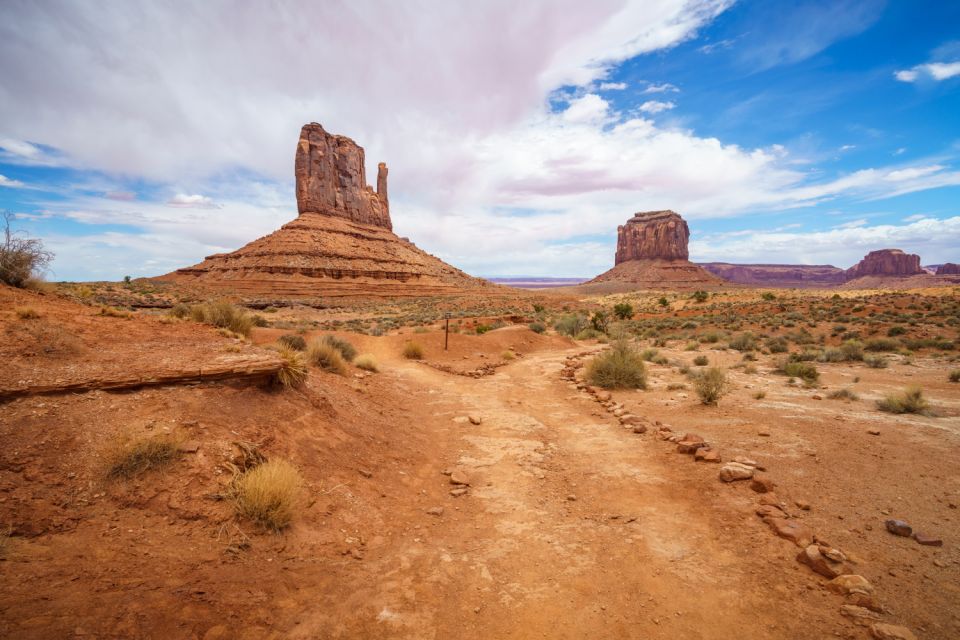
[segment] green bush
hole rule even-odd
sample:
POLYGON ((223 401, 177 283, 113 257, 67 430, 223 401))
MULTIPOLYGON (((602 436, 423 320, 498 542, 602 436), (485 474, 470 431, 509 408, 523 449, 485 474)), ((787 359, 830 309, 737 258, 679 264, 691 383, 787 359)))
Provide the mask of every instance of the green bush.
POLYGON ((771 353, 785 353, 788 351, 789 347, 788 341, 782 337, 775 337, 767 340, 766 345, 768 349, 771 353))
POLYGON ((646 369, 643 360, 628 342, 622 340, 614 343, 609 350, 595 357, 588 365, 586 371, 586 378, 591 384, 605 388, 621 388, 646 389, 646 369))
POLYGON ((418 360, 422 360, 424 356, 424 349, 419 343, 413 342, 409 342, 404 345, 402 352, 403 357, 407 359, 418 360))
POLYGON ((528 325, 528 327, 530 330, 538 334, 543 334, 546 330, 546 326, 539 322, 533 322, 528 325))
POLYGON ((691 296, 696 302, 701 303, 705 302, 709 296, 708 292, 701 290, 697 290, 691 296))
POLYGON ((709 363, 708 357, 704 355, 701 355, 694 358, 693 364, 697 366, 705 366, 709 363))
POLYGON ((819 373, 815 366, 809 362, 788 362, 783 365, 782 369, 783 373, 790 377, 799 378, 808 386, 816 383, 819 378, 819 373))
POLYGON ((864 358, 865 364, 869 367, 878 369, 885 368, 889 365, 887 359, 881 356, 868 356, 864 358))
POLYGON ((897 351, 900 347, 900 343, 896 340, 885 338, 873 338, 868 340, 864 346, 864 350, 872 352, 890 352, 897 351))
POLYGON ((862 361, 864 357, 864 352, 863 345, 860 341, 853 339, 847 340, 841 344, 840 349, 844 355, 846 361, 862 361))
POLYGON ((618 318, 622 320, 628 319, 632 317, 634 312, 632 305, 628 303, 619 303, 614 306, 614 315, 618 318))
POLYGON ((742 352, 755 350, 757 345, 755 336, 750 332, 744 332, 731 339, 729 343, 728 347, 742 352))
POLYGON ((305 339, 301 336, 296 334, 284 334, 277 339, 277 342, 281 345, 297 351, 305 351, 307 346, 305 339))
POLYGON ((215 301, 194 305, 190 310, 191 317, 194 321, 226 329, 244 336, 249 336, 253 325, 253 319, 247 311, 226 301, 215 301))
POLYGON ((357 353, 356 348, 348 341, 333 335, 324 335, 320 340, 325 343, 338 350, 343 358, 347 362, 352 362, 357 353))
POLYGON ((955 369, 950 372, 948 377, 949 381, 955 383, 960 382, 960 369, 955 369))
POLYGON ((586 317, 578 314, 567 314, 558 319, 554 326, 555 329, 559 334, 573 337, 580 333, 587 328, 588 324, 586 317))
POLYGON ((894 337, 906 334, 906 329, 901 326, 893 326, 888 329, 887 334, 888 337, 894 337))
POLYGON ((844 388, 839 390, 834 391, 828 394, 828 398, 833 399, 840 399, 844 400, 853 401, 859 400, 859 397, 853 390, 844 388))
POLYGON ((703 404, 708 405, 716 405, 721 397, 727 393, 729 389, 729 384, 727 378, 726 373, 723 369, 712 367, 701 372, 693 378, 693 386, 703 404))
POLYGON ((884 399, 877 401, 877 407, 882 411, 898 414, 923 414, 928 412, 929 408, 929 403, 924 399, 922 389, 916 386, 912 386, 899 393, 886 396, 884 399))

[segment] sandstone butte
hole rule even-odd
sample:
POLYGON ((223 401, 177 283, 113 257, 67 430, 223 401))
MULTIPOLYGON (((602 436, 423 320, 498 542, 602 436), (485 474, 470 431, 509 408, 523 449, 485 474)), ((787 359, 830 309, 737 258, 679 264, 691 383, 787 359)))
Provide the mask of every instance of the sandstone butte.
POLYGON ((329 134, 319 123, 309 123, 302 128, 295 155, 295 171, 298 217, 274 232, 231 252, 208 256, 199 264, 179 270, 156 279, 264 300, 288 298, 429 296, 461 293, 466 290, 494 289, 495 285, 467 274, 416 247, 412 242, 393 233, 387 190, 388 169, 384 163, 379 163, 376 192, 366 182, 364 149, 347 136, 329 134))
POLYGON ((952 263, 945 263, 937 267, 936 271, 936 275, 960 275, 960 264, 952 263))
POLYGON ((689 227, 683 218, 673 211, 638 212, 624 224, 618 227, 618 239, 614 267, 582 286, 586 290, 647 289, 696 289, 715 288, 722 285, 723 281, 688 260, 689 227))

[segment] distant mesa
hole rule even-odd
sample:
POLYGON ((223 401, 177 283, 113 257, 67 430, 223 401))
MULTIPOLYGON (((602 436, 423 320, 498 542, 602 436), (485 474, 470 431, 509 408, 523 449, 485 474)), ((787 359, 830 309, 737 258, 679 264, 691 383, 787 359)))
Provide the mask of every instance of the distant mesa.
POLYGON ((921 275, 927 272, 920 267, 920 256, 916 254, 908 254, 898 249, 883 249, 870 252, 857 264, 846 271, 847 278, 851 279, 869 276, 906 276, 921 275))
POLYGON ((787 265, 765 264, 737 264, 718 262, 700 263, 701 267, 713 274, 732 283, 747 285, 792 288, 809 288, 830 287, 842 284, 847 280, 845 270, 829 265, 787 265))
POLYGON ((689 227, 681 216, 668 210, 637 213, 624 224, 618 227, 618 239, 614 267, 580 287, 587 291, 613 291, 633 289, 692 289, 713 288, 722 285, 723 281, 688 260, 689 227))
POLYGON ((209 256, 200 264, 179 270, 158 279, 264 299, 307 298, 334 296, 380 297, 441 295, 494 287, 491 283, 468 275, 418 248, 412 242, 393 234, 387 187, 388 170, 384 163, 379 163, 376 191, 366 183, 364 150, 349 137, 327 133, 319 123, 309 123, 302 128, 295 155, 296 198, 299 216, 276 231, 233 252, 209 256))
POLYGON ((938 266, 936 270, 936 275, 960 275, 960 264, 952 263, 945 263, 938 266))

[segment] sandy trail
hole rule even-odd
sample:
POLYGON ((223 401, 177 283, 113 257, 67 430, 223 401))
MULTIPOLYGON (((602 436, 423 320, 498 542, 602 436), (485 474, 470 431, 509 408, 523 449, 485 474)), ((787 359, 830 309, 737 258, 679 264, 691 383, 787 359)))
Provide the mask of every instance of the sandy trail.
MULTIPOLYGON (((418 524, 363 566, 373 580, 357 583, 344 613, 373 636, 411 638, 669 638, 800 637, 779 608, 770 606, 771 594, 738 559, 736 541, 711 525, 698 499, 697 490, 678 479, 676 470, 662 458, 663 443, 626 431, 558 376, 566 351, 530 355, 481 380, 446 375, 415 363, 397 363, 396 375, 405 380, 423 411, 424 427, 448 436, 448 459, 420 472, 422 509, 418 524), (451 498, 444 467, 465 469, 472 484, 469 496, 451 498), (469 412, 483 417, 480 426, 453 420, 469 412), (422 512, 432 506, 444 506, 443 516, 429 516, 422 512), (372 605, 377 611, 375 623, 366 625, 372 605)), ((308 623, 300 626, 298 637, 310 637, 319 630, 308 623)))

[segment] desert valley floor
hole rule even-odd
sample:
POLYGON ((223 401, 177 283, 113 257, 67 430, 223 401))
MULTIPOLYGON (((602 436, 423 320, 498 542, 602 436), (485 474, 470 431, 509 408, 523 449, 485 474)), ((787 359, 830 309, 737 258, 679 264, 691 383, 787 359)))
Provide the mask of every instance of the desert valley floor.
POLYGON ((459 319, 444 352, 442 323, 427 318, 374 335, 343 330, 345 309, 282 308, 247 338, 149 308, 130 313, 75 298, 1 288, 4 375, 0 383, 0 520, 7 528, 0 558, 0 636, 12 638, 771 638, 870 637, 871 624, 904 625, 922 639, 960 636, 960 556, 957 551, 960 495, 960 392, 948 376, 958 360, 941 336, 954 334, 958 301, 954 291, 825 294, 746 291, 719 293, 706 306, 730 331, 702 325, 704 313, 687 294, 672 295, 667 310, 653 297, 634 296, 636 343, 647 351, 648 389, 605 392, 582 382, 585 363, 608 347, 605 340, 534 332, 536 318, 562 317, 571 299, 510 302, 528 309, 526 317, 490 314, 482 335, 459 319), (236 516, 226 489, 245 452, 292 461, 304 477, 293 522, 278 534, 236 516), (806 386, 777 372, 776 336, 827 346, 857 327, 884 337, 893 325, 908 327, 914 349, 881 352, 882 366, 861 361, 817 362, 819 380, 806 386), (333 333, 378 361, 378 373, 351 367, 342 375, 314 367, 299 388, 271 387, 262 377, 279 366, 277 352, 265 348, 298 328, 304 338, 333 333), (175 437, 180 453, 163 468, 112 480, 103 471, 118 442, 164 436, 175 437), (808 537, 843 559, 841 572, 865 577, 870 584, 852 592, 797 560, 808 537), (701 405, 689 383, 698 356, 728 371, 732 390, 715 406, 701 405), (878 412, 875 401, 910 384, 921 387, 932 408, 928 415, 878 412), (885 530, 886 519, 902 519, 943 546, 928 546, 885 530), (720 469, 736 458, 747 462, 754 480, 720 482, 720 469), (688 433, 702 437, 723 461, 695 460, 688 433), (422 361, 400 355, 411 340, 423 347, 422 361), (834 307, 844 322, 813 320, 834 307), (746 347, 735 339, 745 332, 758 341, 746 347))

